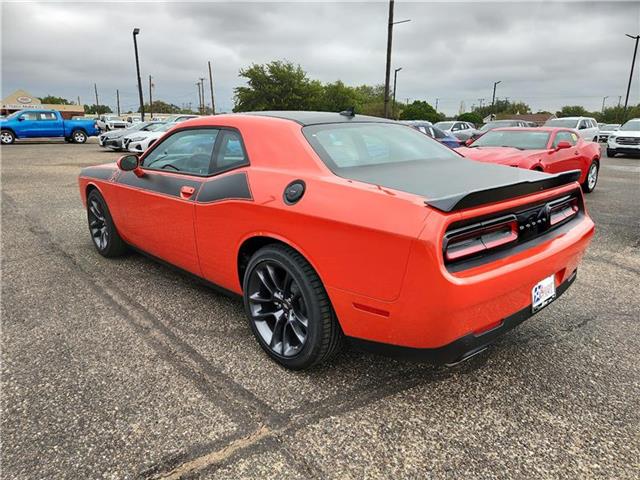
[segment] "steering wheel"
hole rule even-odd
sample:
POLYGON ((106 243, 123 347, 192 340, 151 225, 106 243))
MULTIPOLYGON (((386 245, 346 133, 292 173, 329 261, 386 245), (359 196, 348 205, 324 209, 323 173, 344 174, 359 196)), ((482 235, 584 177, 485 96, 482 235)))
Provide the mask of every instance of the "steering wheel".
POLYGON ((193 170, 197 170, 201 173, 207 173, 211 159, 211 154, 197 153, 193 155, 188 159, 184 163, 184 165, 193 171, 193 170))

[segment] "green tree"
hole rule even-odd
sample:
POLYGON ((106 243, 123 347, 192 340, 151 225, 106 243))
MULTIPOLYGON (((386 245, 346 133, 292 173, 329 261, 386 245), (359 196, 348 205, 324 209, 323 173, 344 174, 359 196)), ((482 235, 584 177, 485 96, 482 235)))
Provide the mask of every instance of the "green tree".
POLYGON ((362 85, 354 88, 354 90, 358 98, 360 103, 356 111, 356 112, 361 114, 382 117, 384 116, 384 85, 377 85, 373 86, 367 85, 362 85))
MULTIPOLYGON (((154 100, 152 103, 153 108, 151 110, 148 102, 144 107, 146 113, 150 112, 168 114, 181 113, 181 108, 173 104, 168 103, 161 100, 154 100)), ((138 107, 138 113, 140 113, 140 109, 138 107)))
POLYGON ((322 89, 322 94, 319 107, 318 109, 323 111, 338 112, 351 107, 356 107, 356 112, 361 113, 361 109, 363 104, 361 97, 356 89, 345 85, 342 81, 338 80, 338 81, 324 85, 322 89))
POLYGON ((531 112, 529 105, 521 101, 511 102, 505 99, 501 100, 497 99, 493 107, 491 104, 480 107, 473 108, 473 112, 478 114, 483 119, 493 113, 497 116, 505 117, 505 115, 524 114, 531 112))
POLYGON ((240 70, 239 75, 247 79, 247 86, 236 87, 234 91, 234 112, 270 110, 312 110, 322 105, 322 85, 317 81, 310 80, 300 66, 286 61, 273 61, 267 64, 254 64, 247 68, 240 70))
POLYGON ((560 111, 556 112, 556 116, 559 117, 586 116, 592 116, 590 112, 583 107, 578 105, 572 106, 563 106, 560 111))
POLYGON ((110 107, 106 105, 98 105, 92 104, 94 105, 84 105, 84 112, 90 114, 103 114, 112 113, 112 111, 110 107))
POLYGON ((462 114, 457 117, 457 120, 469 122, 475 124, 476 126, 482 124, 483 122, 483 117, 481 116, 476 112, 468 112, 462 114))
POLYGON ((443 118, 430 104, 425 101, 416 100, 412 103, 404 107, 403 108, 400 114, 400 119, 405 120, 426 120, 434 123, 439 121, 443 118))
POLYGON ((66 105, 70 105, 73 103, 66 99, 67 98, 53 96, 49 95, 47 95, 38 99, 44 104, 54 104, 59 105, 57 104, 66 105))

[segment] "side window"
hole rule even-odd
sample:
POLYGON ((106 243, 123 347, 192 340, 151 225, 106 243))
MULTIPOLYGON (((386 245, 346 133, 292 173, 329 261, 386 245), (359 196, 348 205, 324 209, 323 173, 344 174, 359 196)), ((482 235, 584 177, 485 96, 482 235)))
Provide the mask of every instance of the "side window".
POLYGON ((30 120, 28 121, 38 120, 39 118, 38 112, 26 112, 20 115, 20 117, 24 120, 30 120))
POLYGON ((191 129, 177 132, 169 136, 156 146, 144 159, 143 166, 149 169, 188 173, 198 175, 207 175, 210 168, 213 150, 219 130, 215 129, 191 129))
POLYGON ((571 132, 566 131, 562 131, 557 133, 553 143, 553 148, 557 147, 558 143, 562 141, 567 141, 573 145, 575 145, 577 141, 577 135, 571 132))
POLYGON ((578 129, 584 129, 588 128, 587 121, 587 120, 582 119, 579 124, 578 129))
POLYGON ((418 126, 417 129, 421 132, 425 134, 427 134, 427 131, 425 127, 423 126, 418 126))
POLYGON ((55 113, 51 112, 40 112, 39 115, 39 120, 44 120, 49 121, 56 120, 56 116, 55 113))
POLYGON ((231 130, 224 130, 219 134, 222 136, 210 170, 209 173, 212 174, 227 170, 244 165, 248 164, 247 158, 241 138, 238 132, 231 130))
POLYGON ((451 129, 452 133, 454 131, 458 131, 462 128, 460 128, 460 125, 461 124, 457 123, 456 124, 455 123, 451 129))

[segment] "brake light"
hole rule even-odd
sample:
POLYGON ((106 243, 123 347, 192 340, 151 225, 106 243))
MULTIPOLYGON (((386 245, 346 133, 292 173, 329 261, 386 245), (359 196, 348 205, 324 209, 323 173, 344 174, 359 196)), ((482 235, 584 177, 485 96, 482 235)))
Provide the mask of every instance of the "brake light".
POLYGON ((554 226, 577 215, 579 210, 578 201, 575 197, 574 198, 566 199, 559 202, 550 204, 550 226, 554 226))
POLYGON ((518 240, 518 223, 515 215, 510 215, 496 219, 468 226, 451 232, 446 235, 444 241, 444 254, 446 262, 451 262, 510 244, 518 240))

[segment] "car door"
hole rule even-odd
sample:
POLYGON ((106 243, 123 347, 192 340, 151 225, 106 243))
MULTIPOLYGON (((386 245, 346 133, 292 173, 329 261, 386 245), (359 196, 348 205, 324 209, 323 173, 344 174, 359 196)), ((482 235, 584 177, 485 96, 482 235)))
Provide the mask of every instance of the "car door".
POLYGON ((582 163, 582 159, 577 145, 580 137, 574 132, 566 130, 556 132, 555 136, 551 141, 551 153, 543 162, 545 171, 549 173, 556 173, 573 170, 580 169, 582 163), (567 141, 571 144, 571 148, 557 150, 557 145, 562 141, 567 141))
POLYGON ((35 129, 38 137, 62 137, 64 134, 62 123, 54 112, 42 111, 44 112, 38 112, 35 129))
POLYGON ((211 128, 188 128, 178 130, 161 139, 141 160, 142 176, 138 176, 133 172, 121 172, 116 181, 122 187, 119 192, 118 201, 125 212, 123 225, 119 226, 126 241, 152 255, 197 275, 201 274, 196 248, 196 242, 194 228, 194 203, 199 190, 209 172, 215 143, 219 130, 211 128))
POLYGON ((17 132, 18 136, 26 138, 31 138, 38 137, 38 124, 39 112, 33 111, 25 111, 19 115, 18 120, 17 132))

